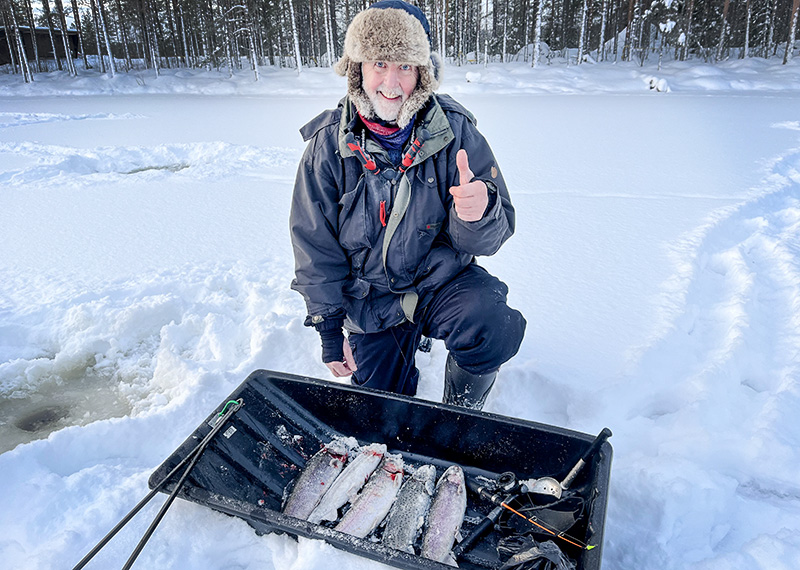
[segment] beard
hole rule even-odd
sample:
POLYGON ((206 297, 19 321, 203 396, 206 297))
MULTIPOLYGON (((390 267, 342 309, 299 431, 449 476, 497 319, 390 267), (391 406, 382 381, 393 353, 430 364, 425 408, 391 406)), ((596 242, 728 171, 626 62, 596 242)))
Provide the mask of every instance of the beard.
POLYGON ((374 91, 367 91, 367 95, 377 116, 384 121, 389 122, 396 122, 398 115, 403 104, 409 98, 404 93, 400 87, 393 89, 388 89, 380 87, 374 91))

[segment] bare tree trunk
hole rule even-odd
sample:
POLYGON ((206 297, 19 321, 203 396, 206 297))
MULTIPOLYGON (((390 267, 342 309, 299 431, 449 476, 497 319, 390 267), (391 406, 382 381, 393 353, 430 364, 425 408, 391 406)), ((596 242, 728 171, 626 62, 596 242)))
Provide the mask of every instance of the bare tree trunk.
POLYGON ((689 0, 689 2, 686 17, 684 45, 683 46, 681 60, 687 59, 689 55, 689 49, 692 38, 692 32, 693 16, 695 0, 689 0))
POLYGON ((537 0, 537 5, 533 43, 533 52, 532 67, 536 68, 539 64, 540 54, 540 48, 542 25, 542 13, 545 0, 537 0))
POLYGON ((95 42, 99 64, 101 73, 105 73, 106 71, 105 61, 102 55, 100 33, 100 23, 96 5, 94 0, 90 0, 90 5, 93 19, 95 36, 95 42))
POLYGON ((14 10, 10 0, 6 0, 3 4, 2 8, 7 40, 9 45, 9 54, 12 60, 12 68, 14 65, 12 43, 8 33, 9 32, 7 11, 10 16, 10 22, 13 29, 13 33, 16 44, 18 57, 25 84, 33 82, 33 75, 29 66, 26 53, 25 52, 24 45, 14 10))
POLYGON ((20 66, 22 70, 24 81, 31 84, 34 80, 28 61, 27 56, 25 52, 24 45, 15 14, 13 10, 13 6, 10 6, 10 10, 13 28, 18 50, 18 55, 20 62, 20 66))
POLYGON ((65 58, 69 74, 74 77, 77 76, 77 72, 72 55, 72 51, 69 44, 68 30, 66 22, 66 17, 64 12, 62 0, 55 0, 56 7, 59 16, 61 29, 62 41, 65 53, 65 58))
POLYGON ((314 0, 309 0, 308 11, 308 17, 309 47, 311 48, 312 56, 312 60, 316 62, 316 66, 319 66, 318 34, 318 30, 316 22, 314 7, 314 0))
POLYGON ((149 1, 145 0, 144 4, 145 10, 145 24, 147 28, 148 46, 148 50, 150 54, 151 62, 157 78, 160 76, 161 60, 160 51, 158 43, 158 38, 156 30, 155 15, 154 11, 149 1))
POLYGON ((206 61, 206 66, 209 70, 213 68, 214 63, 213 46, 211 38, 210 30, 213 24, 213 12, 204 9, 203 11, 204 19, 204 24, 201 28, 202 36, 201 34, 202 49, 203 55, 206 61))
POLYGON ((254 39, 255 33, 255 22, 247 5, 244 6, 245 12, 245 18, 247 23, 248 45, 250 55, 251 67, 254 74, 254 80, 258 82, 259 78, 258 63, 256 55, 256 51, 254 39))
POLYGON ((191 59, 192 63, 192 67, 198 67, 200 60, 200 41, 198 38, 198 33, 193 30, 188 39, 189 43, 189 55, 191 59))
POLYGON ((296 67, 298 74, 302 72, 302 64, 300 52, 299 39, 293 3, 293 0, 287 0, 289 8, 292 30, 292 35, 294 47, 294 51, 296 62, 296 67))
POLYGON ((323 8, 323 19, 324 21, 323 26, 325 34, 325 39, 327 58, 327 66, 332 68, 334 56, 333 52, 332 29, 329 15, 329 2, 326 0, 322 0, 323 8))
MULTIPOLYGON (((278 61, 279 69, 285 66, 285 55, 288 51, 287 44, 287 40, 285 37, 285 30, 288 24, 289 28, 290 26, 287 21, 286 11, 282 9, 281 12, 281 19, 277 29, 278 35, 277 41, 278 61)), ((349 7, 349 4, 345 5, 349 7)))
POLYGON ((180 37, 183 55, 183 62, 186 67, 193 67, 193 65, 190 61, 189 52, 189 48, 187 41, 185 23, 182 4, 178 4, 178 0, 173 0, 173 10, 179 30, 180 37))
POLYGON ((79 47, 84 64, 84 69, 89 69, 88 57, 86 52, 84 35, 81 23, 79 7, 78 6, 77 0, 71 0, 73 15, 73 17, 78 34, 79 42, 79 47))
POLYGON ((224 30, 224 39, 226 59, 229 71, 229 77, 233 77, 234 69, 231 46, 231 39, 229 29, 230 27, 228 23, 226 13, 223 6, 220 4, 220 13, 222 29, 224 30))
POLYGON ((646 48, 642 48, 644 44, 643 39, 644 26, 643 17, 641 12, 642 4, 641 2, 637 2, 636 19, 636 24, 638 33, 638 37, 636 42, 635 47, 640 50, 640 66, 643 66, 646 58, 647 53, 646 48))
MULTIPOLYGON (((12 72, 13 74, 17 74, 17 56, 15 56, 15 48, 18 48, 19 43, 15 44, 12 38, 12 34, 7 33, 5 34, 9 55, 12 72)), ((9 18, 8 12, 11 12, 10 0, 3 0, 0 4, 0 14, 2 14, 3 24, 4 30, 10 30, 12 27, 9 18)))
MULTIPOLYGON (((169 0, 165 0, 164 4, 166 11, 166 16, 170 32, 170 42, 172 46, 172 50, 176 68, 180 67, 179 56, 179 39, 177 31, 177 28, 171 3, 169 0)), ((167 60, 169 64, 170 59, 168 56, 167 60)))
POLYGON ((716 54, 716 60, 719 61, 722 59, 724 51, 727 33, 728 23, 727 18, 730 4, 730 0, 724 0, 720 36, 718 46, 716 54))
POLYGON ((600 37, 598 45, 598 61, 605 61, 605 52, 606 30, 608 17, 609 4, 609 0, 603 0, 602 8, 601 21, 600 37))
POLYGON ((54 38, 54 33, 52 21, 52 16, 48 0, 42 0, 43 11, 47 22, 49 32, 49 36, 51 45, 53 52, 53 56, 57 64, 57 68, 60 72, 62 69, 62 65, 57 53, 56 44, 54 38))
POLYGON ((461 66, 462 38, 463 18, 460 17, 462 4, 463 0, 452 0, 455 4, 454 8, 455 16, 454 20, 453 39, 454 53, 453 51, 454 61, 457 65, 461 66))
POLYGON ((767 43, 764 50, 764 57, 769 59, 770 55, 770 51, 772 51, 772 47, 774 42, 774 36, 775 24, 777 12, 778 4, 778 0, 774 0, 772 5, 771 10, 769 21, 769 29, 767 37, 767 43))
POLYGON ((503 29, 502 56, 502 62, 505 63, 507 62, 507 50, 508 28, 509 6, 509 0, 505 0, 504 12, 503 29))
POLYGON ((448 28, 447 24, 448 24, 447 16, 450 0, 444 0, 444 7, 443 11, 441 15, 441 24, 440 47, 439 52, 443 58, 447 57, 446 56, 446 36, 448 28))
POLYGON ((30 0, 25 0, 25 7, 28 20, 29 30, 37 69, 39 72, 43 71, 38 47, 38 43, 35 30, 36 26, 30 0))
POLYGON ((577 65, 582 64, 585 47, 585 40, 587 32, 588 8, 588 0, 583 0, 583 4, 581 12, 581 20, 579 41, 577 59, 577 65))
POLYGON ((619 0, 619 4, 616 0, 612 3, 613 19, 611 20, 615 22, 613 51, 614 55, 614 63, 616 64, 619 59, 619 36, 621 32, 620 27, 619 9, 623 6, 621 5, 622 0, 619 0), (620 8, 617 8, 618 4, 620 8))
POLYGON ((630 61, 631 59, 633 29, 633 25, 635 10, 635 6, 638 0, 629 0, 626 34, 623 50, 623 61, 630 61))
POLYGON ((746 0, 746 15, 745 32, 744 45, 740 57, 742 59, 749 57, 750 30, 751 26, 752 6, 751 0, 746 0))
POLYGON ((787 42, 786 50, 784 55, 783 64, 787 64, 792 59, 798 21, 798 15, 800 12, 800 0, 794 0, 791 14, 790 29, 789 36, 787 42))
MULTIPOLYGON (((105 45, 109 60, 108 68, 113 78, 116 73, 116 67, 111 47, 110 37, 107 29, 105 10, 101 0, 93 0, 97 3, 98 15, 105 45)), ((100 52, 99 45, 98 46, 98 52, 100 52)), ((100 55, 100 56, 102 60, 102 55, 100 55)))
POLYGON ((485 28, 484 33, 484 67, 488 67, 488 60, 489 56, 488 52, 489 28, 488 24, 489 10, 489 0, 485 0, 485 12, 482 7, 478 8, 481 12, 476 28, 477 33, 476 38, 476 61, 479 49, 480 39, 480 33, 483 28, 485 28))
POLYGON ((130 71, 133 67, 130 53, 128 37, 126 27, 126 22, 120 0, 116 0, 118 26, 120 33, 120 39, 122 42, 124 50, 126 66, 126 71, 130 71))
MULTIPOLYGON (((482 22, 482 18, 481 18, 483 7, 482 9, 481 1, 477 0, 475 8, 476 9, 475 26, 474 28, 475 32, 475 59, 477 64, 479 62, 480 44, 480 34, 482 22)), ((487 4, 488 6, 488 0, 486 0, 487 4)), ((486 57, 484 61, 486 64, 486 57)), ((488 8, 487 11, 488 14, 488 8)))

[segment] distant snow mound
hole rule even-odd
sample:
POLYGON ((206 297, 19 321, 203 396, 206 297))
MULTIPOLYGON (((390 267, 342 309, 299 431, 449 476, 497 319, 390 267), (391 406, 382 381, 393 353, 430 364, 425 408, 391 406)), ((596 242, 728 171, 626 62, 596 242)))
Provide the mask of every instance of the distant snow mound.
POLYGON ((477 72, 468 72, 465 74, 465 78, 468 83, 480 83, 482 78, 481 73, 477 72))
POLYGON ((658 78, 653 76, 645 77, 645 81, 649 84, 649 89, 659 92, 670 92, 671 90, 666 79, 662 78, 658 78))
POLYGON ((44 145, 32 142, 16 143, 0 143, 0 153, 14 154, 29 160, 34 165, 10 171, 0 171, 0 182, 12 184, 48 183, 57 178, 81 179, 91 175, 95 180, 98 175, 108 177, 161 174, 168 175, 191 170, 191 176, 206 178, 227 175, 244 171, 265 173, 288 168, 297 163, 298 152, 292 149, 272 147, 268 148, 233 144, 217 141, 185 144, 164 144, 152 146, 120 147, 98 147, 91 149, 83 149, 54 145, 44 145))

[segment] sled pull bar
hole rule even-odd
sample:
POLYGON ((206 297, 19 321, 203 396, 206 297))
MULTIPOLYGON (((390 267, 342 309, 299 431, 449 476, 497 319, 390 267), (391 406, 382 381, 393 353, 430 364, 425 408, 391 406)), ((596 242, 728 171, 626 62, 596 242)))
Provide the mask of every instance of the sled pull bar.
POLYGON ((148 529, 124 567, 125 570, 130 568, 168 509, 176 497, 181 487, 204 451, 214 437, 234 414, 243 406, 243 399, 231 400, 226 403, 222 411, 217 414, 215 424, 211 430, 191 452, 174 468, 121 520, 116 525, 72 570, 81 570, 168 482, 176 473, 189 463, 175 488, 148 529))

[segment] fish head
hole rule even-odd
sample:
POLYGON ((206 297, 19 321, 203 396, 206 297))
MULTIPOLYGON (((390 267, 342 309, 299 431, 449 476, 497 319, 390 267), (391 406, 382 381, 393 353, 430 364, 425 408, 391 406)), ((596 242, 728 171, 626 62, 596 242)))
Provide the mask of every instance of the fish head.
POLYGON ((416 469, 412 477, 417 481, 422 484, 426 494, 433 495, 435 489, 436 477, 436 471, 434 465, 425 465, 416 469))
POLYGON ((404 473, 404 469, 403 460, 401 455, 396 455, 386 454, 384 457, 380 466, 383 470, 389 474, 392 480, 396 480, 398 476, 402 480, 404 473))
POLYGON ((343 457, 346 459, 351 450, 358 445, 354 437, 341 437, 340 438, 336 438, 324 445, 326 452, 333 457, 343 457))
POLYGON ((442 475, 439 480, 438 485, 445 483, 460 486, 465 486, 465 480, 463 471, 461 467, 457 465, 451 465, 442 475))

